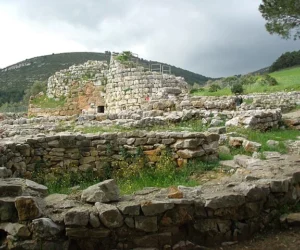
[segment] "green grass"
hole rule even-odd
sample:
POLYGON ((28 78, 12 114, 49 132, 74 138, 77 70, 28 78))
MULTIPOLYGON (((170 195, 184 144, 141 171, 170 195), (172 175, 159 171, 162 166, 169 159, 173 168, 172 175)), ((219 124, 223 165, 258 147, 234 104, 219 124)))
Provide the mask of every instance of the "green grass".
MULTIPOLYGON (((178 132, 182 131, 199 132, 203 132, 207 130, 207 126, 203 124, 201 120, 188 120, 190 121, 185 121, 177 123, 170 123, 166 125, 158 125, 144 128, 144 130, 149 131, 173 131, 178 132)), ((99 126, 94 126, 88 127, 76 128, 76 131, 79 131, 83 133, 93 133, 114 132, 125 132, 135 130, 134 128, 129 128, 118 125, 114 125, 112 126, 105 126, 107 127, 99 126)))
POLYGON ((188 162, 185 166, 180 168, 176 167, 175 162, 170 158, 162 157, 158 166, 154 167, 146 164, 131 173, 130 174, 131 168, 125 169, 126 178, 118 176, 117 172, 109 173, 107 171, 107 177, 99 178, 95 177, 92 172, 80 173, 69 172, 67 173, 54 176, 46 177, 42 172, 38 171, 35 177, 38 182, 47 186, 50 194, 56 193, 69 194, 73 192, 71 187, 75 186, 79 186, 77 190, 83 190, 90 186, 100 182, 106 179, 112 178, 116 179, 121 192, 121 194, 131 194, 146 187, 155 187, 162 188, 181 185, 193 187, 202 184, 197 180, 191 178, 191 175, 205 173, 203 172, 216 170, 219 166, 219 162, 204 162, 196 159, 188 162))
POLYGON ((276 151, 280 153, 287 153, 288 150, 284 142, 288 140, 295 140, 299 135, 299 131, 290 129, 280 130, 272 130, 264 132, 254 131, 256 130, 242 129, 235 129, 231 128, 228 132, 234 131, 235 132, 242 134, 246 136, 248 140, 257 142, 261 144, 262 144, 261 151, 261 152, 268 151, 276 151), (266 144, 268 140, 272 140, 279 141, 279 145, 276 147, 270 147, 266 144))
POLYGON ((45 95, 43 96, 38 97, 34 99, 33 99, 31 103, 37 107, 42 108, 57 108, 62 107, 64 106, 66 102, 65 98, 62 98, 58 100, 52 99, 54 98, 49 98, 45 95))
POLYGON ((152 128, 147 128, 147 130, 154 131, 173 131, 178 132, 183 131, 198 132, 202 132, 207 130, 207 126, 203 124, 201 120, 193 119, 195 120, 184 121, 177 123, 170 123, 166 125, 159 125, 151 127, 152 128))
POLYGON ((228 96, 232 95, 230 88, 223 88, 215 92, 209 92, 208 89, 205 88, 204 91, 201 91, 195 92, 191 95, 200 96, 218 96, 216 97, 221 96, 228 96))
POLYGON ((191 187, 196 186, 202 184, 196 180, 191 178, 192 174, 203 173, 207 171, 215 170, 219 166, 218 162, 213 162, 209 163, 198 160, 194 160, 189 162, 185 167, 179 168, 168 169, 146 168, 142 169, 138 174, 129 178, 121 178, 117 180, 119 186, 122 194, 131 194, 146 187, 153 187, 166 188, 166 187, 182 185, 191 187))
POLYGON ((230 147, 230 152, 229 154, 225 153, 219 153, 219 160, 223 161, 228 160, 233 160, 235 155, 249 155, 249 156, 253 154, 249 152, 246 152, 244 148, 242 147, 238 148, 230 147))
MULTIPOLYGON (((257 83, 245 86, 244 87, 244 92, 245 94, 256 93, 270 93, 284 91, 300 91, 300 67, 295 67, 287 69, 286 69, 268 74, 273 77, 277 80, 278 84, 279 85, 269 86, 262 85, 258 83, 257 83)), ((199 91, 192 94, 194 95, 203 96, 227 96, 232 95, 231 91, 229 87, 227 87, 215 92, 209 92, 207 88, 203 91, 199 91)))
POLYGON ((76 131, 79 131, 86 134, 90 133, 94 134, 96 133, 113 132, 124 132, 133 130, 132 128, 128 128, 117 125, 113 125, 115 126, 109 126, 103 127, 95 126, 79 128, 76 128, 76 131))

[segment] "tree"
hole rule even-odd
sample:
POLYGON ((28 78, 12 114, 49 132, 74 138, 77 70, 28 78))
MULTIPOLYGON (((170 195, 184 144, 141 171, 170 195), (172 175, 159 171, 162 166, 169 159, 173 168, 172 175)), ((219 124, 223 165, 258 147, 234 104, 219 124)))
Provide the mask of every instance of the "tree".
POLYGON ((23 98, 23 102, 26 104, 27 104, 30 98, 30 96, 34 96, 40 93, 40 92, 44 92, 45 94, 46 90, 46 86, 47 87, 45 83, 37 81, 31 86, 31 87, 25 90, 25 94, 23 98))
POLYGON ((231 88, 231 92, 234 94, 242 94, 244 91, 242 84, 238 83, 234 84, 231 88))
POLYGON ((300 39, 300 0, 263 0, 263 3, 259 6, 259 10, 262 14, 262 16, 267 20, 266 27, 267 31, 271 34, 276 34, 280 35, 283 39, 288 39, 292 37, 296 40, 296 39, 300 39))
POLYGON ((217 84, 213 83, 212 86, 211 84, 208 91, 211 92, 216 92, 222 88, 217 84))

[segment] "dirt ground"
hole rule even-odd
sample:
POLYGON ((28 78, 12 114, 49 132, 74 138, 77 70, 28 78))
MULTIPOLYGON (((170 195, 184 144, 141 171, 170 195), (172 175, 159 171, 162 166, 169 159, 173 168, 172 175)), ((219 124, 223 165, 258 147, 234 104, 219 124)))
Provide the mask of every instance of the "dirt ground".
POLYGON ((214 249, 217 250, 270 250, 300 250, 300 228, 294 228, 278 231, 271 231, 259 234, 256 235, 253 239, 229 246, 223 246, 214 249))

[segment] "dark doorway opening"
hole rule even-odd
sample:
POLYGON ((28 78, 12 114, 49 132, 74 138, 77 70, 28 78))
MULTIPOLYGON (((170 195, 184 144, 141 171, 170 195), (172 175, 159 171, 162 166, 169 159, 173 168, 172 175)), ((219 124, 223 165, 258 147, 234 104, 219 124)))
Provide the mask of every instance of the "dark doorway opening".
POLYGON ((104 109, 105 111, 104 106, 98 106, 97 109, 97 113, 104 113, 104 109))
POLYGON ((5 248, 6 246, 6 242, 7 232, 3 230, 0 230, 0 248, 1 250, 3 246, 3 249, 7 249, 5 248))

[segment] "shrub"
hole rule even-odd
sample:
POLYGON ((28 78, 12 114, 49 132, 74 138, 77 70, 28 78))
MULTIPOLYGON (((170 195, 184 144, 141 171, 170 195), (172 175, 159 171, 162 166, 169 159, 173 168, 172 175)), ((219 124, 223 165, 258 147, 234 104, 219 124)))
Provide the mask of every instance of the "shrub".
POLYGON ((119 62, 124 62, 129 61, 132 57, 132 55, 133 57, 132 52, 128 51, 123 51, 123 52, 119 54, 116 58, 116 60, 121 61, 119 62))
POLYGON ((277 80, 273 77, 269 75, 265 75, 263 76, 256 81, 256 83, 264 86, 274 86, 278 84, 277 80))
POLYGON ((231 92, 234 94, 240 94, 244 92, 244 90, 242 84, 238 83, 234 84, 231 88, 231 92))
POLYGON ((191 94, 198 92, 198 89, 191 89, 190 91, 190 95, 191 94))
POLYGON ((208 91, 211 92, 216 92, 222 88, 220 86, 216 84, 212 84, 212 86, 211 84, 208 91))
POLYGON ((273 77, 269 75, 265 75, 265 78, 268 83, 269 86, 273 86, 278 85, 278 84, 277 80, 273 77))

